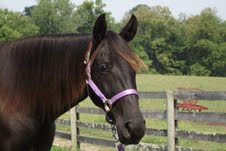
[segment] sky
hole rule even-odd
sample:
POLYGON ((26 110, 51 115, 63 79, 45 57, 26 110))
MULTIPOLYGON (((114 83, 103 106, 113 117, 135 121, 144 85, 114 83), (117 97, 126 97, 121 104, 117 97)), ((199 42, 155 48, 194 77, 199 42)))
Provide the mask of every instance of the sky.
MULTIPOLYGON (((133 8, 135 6, 139 4, 145 4, 149 6, 157 6, 155 5, 165 6, 169 7, 170 11, 172 12, 173 16, 177 18, 180 13, 184 13, 189 16, 192 15, 196 15, 200 13, 204 8, 208 7, 215 8, 217 11, 217 16, 221 18, 222 20, 226 20, 226 17, 225 0, 102 0, 103 3, 107 4, 105 10, 108 11, 112 12, 112 16, 117 20, 115 21, 120 21, 126 12, 133 8)), ((30 6, 36 4, 36 0, 0 0, 0 8, 7 8, 11 10, 16 11, 22 12, 23 11, 25 6, 30 6)), ((72 0, 70 1, 76 5, 80 5, 84 0, 72 0)))

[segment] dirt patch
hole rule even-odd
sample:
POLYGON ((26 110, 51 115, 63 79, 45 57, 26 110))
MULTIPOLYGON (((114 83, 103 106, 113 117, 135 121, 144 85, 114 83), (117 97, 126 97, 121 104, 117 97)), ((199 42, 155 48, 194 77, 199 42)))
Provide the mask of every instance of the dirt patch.
POLYGON ((59 146, 65 148, 71 148, 71 142, 68 140, 57 137, 55 137, 54 140, 53 144, 56 146, 59 146))
MULTIPOLYGON (((105 151, 110 149, 108 148, 102 147, 90 144, 82 143, 81 143, 80 147, 80 151, 105 151)), ((71 147, 71 141, 57 137, 55 137, 53 145, 54 144, 55 146, 59 146, 61 147, 70 149, 71 147)))
POLYGON ((209 123, 208 124, 208 125, 213 126, 225 127, 226 129, 226 123, 222 123, 213 122, 209 123))

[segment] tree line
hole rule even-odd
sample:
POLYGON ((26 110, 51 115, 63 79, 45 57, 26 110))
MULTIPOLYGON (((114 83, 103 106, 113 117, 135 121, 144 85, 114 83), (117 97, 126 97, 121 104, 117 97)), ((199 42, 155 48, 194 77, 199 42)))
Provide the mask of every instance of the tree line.
POLYGON ((101 13, 107 13, 108 27, 113 30, 118 31, 125 23, 130 18, 131 14, 135 14, 138 20, 139 24, 137 35, 133 41, 130 44, 135 53, 141 57, 149 67, 149 71, 153 73, 183 75, 214 76, 226 76, 226 22, 217 16, 217 11, 212 8, 203 9, 200 14, 193 16, 187 16, 181 13, 178 19, 174 17, 168 7, 157 6, 137 5, 124 15, 123 19, 118 23, 111 15, 111 12, 107 12, 103 9, 107 6, 101 0, 89 1, 91 0, 86 0, 80 5, 75 5, 68 0, 37 0, 37 4, 29 7, 25 7, 23 13, 10 11, 7 9, 0 9, 0 42, 5 42, 24 37, 40 34, 63 33, 87 33, 91 32, 95 20, 101 13))

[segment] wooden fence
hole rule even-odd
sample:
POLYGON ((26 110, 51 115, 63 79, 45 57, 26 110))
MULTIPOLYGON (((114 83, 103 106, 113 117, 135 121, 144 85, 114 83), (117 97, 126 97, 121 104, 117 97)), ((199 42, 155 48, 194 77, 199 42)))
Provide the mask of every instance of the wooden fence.
MULTIPOLYGON (((210 101, 214 101, 219 100, 226 101, 226 91, 168 91, 164 92, 139 92, 140 99, 166 99, 166 110, 142 110, 143 118, 148 118, 167 119, 167 129, 158 129, 146 128, 146 135, 159 136, 163 136, 167 137, 167 144, 161 146, 150 144, 146 144, 142 143, 138 145, 129 147, 135 148, 138 150, 149 150, 170 151, 181 150, 187 151, 192 150, 196 151, 197 149, 184 148, 179 146, 178 142, 180 138, 187 139, 193 139, 198 140, 215 142, 222 143, 226 143, 226 134, 208 133, 204 133, 192 131, 188 131, 178 130, 178 120, 202 121, 203 122, 213 122, 222 123, 226 124, 226 113, 206 112, 186 112, 178 111, 176 107, 177 100, 183 100, 196 99, 210 101)), ((79 143, 88 143, 105 146, 111 147, 115 147, 115 142, 114 140, 95 138, 87 136, 80 134, 79 128, 100 129, 100 130, 111 131, 111 126, 108 124, 102 124, 87 122, 89 123, 79 121, 79 115, 84 113, 89 114, 93 114, 102 115, 105 113, 100 109, 94 108, 76 107, 71 110, 71 121, 67 121, 58 119, 56 122, 62 124, 71 125, 72 134, 63 133, 63 132, 56 131, 56 136, 72 140, 72 147, 79 147, 79 143)))

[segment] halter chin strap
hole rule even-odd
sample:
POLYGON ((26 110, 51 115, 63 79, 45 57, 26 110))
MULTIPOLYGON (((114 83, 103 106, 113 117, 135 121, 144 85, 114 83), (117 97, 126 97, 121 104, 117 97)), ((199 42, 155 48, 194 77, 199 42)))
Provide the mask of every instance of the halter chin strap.
POLYGON ((94 92, 102 101, 104 103, 104 107, 106 112, 110 112, 113 104, 115 103, 122 98, 128 95, 138 95, 137 91, 134 89, 127 89, 122 91, 115 95, 111 98, 109 99, 104 96, 106 95, 104 95, 93 81, 91 78, 91 72, 90 55, 92 47, 92 41, 91 43, 90 41, 89 46, 84 63, 86 64, 86 75, 87 77, 86 82, 94 92))

